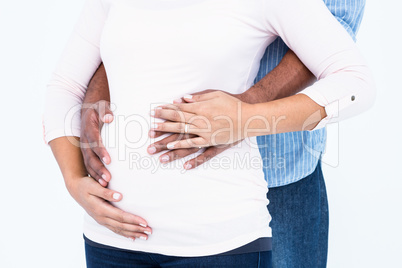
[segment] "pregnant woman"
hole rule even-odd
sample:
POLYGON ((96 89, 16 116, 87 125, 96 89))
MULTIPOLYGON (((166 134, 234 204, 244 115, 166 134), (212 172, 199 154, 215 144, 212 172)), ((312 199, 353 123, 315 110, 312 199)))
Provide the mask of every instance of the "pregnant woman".
MULTIPOLYGON (((342 112, 341 118, 357 114, 367 108, 373 100, 373 86, 371 76, 354 43, 320 0, 299 1, 295 0, 132 0, 87 0, 84 10, 48 87, 45 117, 45 134, 65 178, 82 178, 86 176, 77 142, 79 134, 79 113, 86 88, 94 72, 103 60, 108 76, 111 99, 115 106, 115 121, 102 129, 103 140, 112 160, 108 167, 113 177, 108 187, 124 194, 117 207, 147 220, 142 229, 144 239, 133 240, 138 230, 131 235, 121 236, 99 224, 87 214, 84 229, 88 267, 269 267, 271 232, 269 226, 270 216, 267 210, 267 187, 262 171, 261 159, 254 137, 248 138, 220 155, 217 162, 187 173, 176 167, 159 165, 158 155, 147 155, 147 146, 155 141, 147 139, 149 129, 160 125, 150 116, 149 111, 191 92, 207 89, 219 89, 232 94, 239 94, 250 88, 258 70, 260 60, 267 46, 280 36, 320 80, 303 94, 284 101, 283 105, 298 103, 296 110, 286 109, 286 115, 293 118, 283 131, 298 131, 310 114, 318 110, 322 119, 329 113, 331 120, 322 120, 320 126, 332 120, 335 101, 342 112), (349 104, 353 94, 353 105, 349 104)), ((317 126, 318 120, 308 128, 317 126)))

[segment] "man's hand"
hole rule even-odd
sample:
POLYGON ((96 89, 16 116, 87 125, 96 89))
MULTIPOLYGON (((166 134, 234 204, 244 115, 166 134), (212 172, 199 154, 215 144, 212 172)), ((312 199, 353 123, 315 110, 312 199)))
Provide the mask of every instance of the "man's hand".
POLYGON ((104 123, 109 123, 113 121, 113 114, 110 109, 109 102, 105 101, 100 101, 94 104, 87 104, 82 108, 81 123, 81 137, 80 141, 81 145, 81 149, 85 165, 88 172, 92 177, 98 181, 104 188, 111 179, 111 174, 106 168, 104 164, 109 164, 111 160, 109 155, 103 144, 101 137, 100 132, 104 123))
POLYGON ((145 240, 148 239, 148 235, 152 234, 152 229, 148 225, 146 221, 140 217, 134 215, 123 211, 111 205, 109 202, 117 202, 122 199, 122 195, 119 193, 105 188, 100 185, 90 177, 80 177, 73 180, 68 180, 67 187, 72 196, 85 210, 95 221, 111 230, 117 234, 121 235, 134 240, 138 238, 145 240))
MULTIPOLYGON (((212 146, 205 149, 201 154, 194 158, 184 163, 183 167, 187 170, 193 169, 203 164, 224 151, 238 143, 228 145, 220 146, 212 146)), ((167 150, 167 145, 168 143, 188 138, 197 137, 193 135, 186 136, 178 134, 173 134, 161 140, 150 145, 147 150, 149 154, 155 154, 167 150)), ((190 148, 186 149, 182 149, 170 150, 159 157, 161 163, 168 163, 180 159, 197 152, 201 149, 198 148, 190 148)), ((160 134, 156 134, 155 136, 160 134)))

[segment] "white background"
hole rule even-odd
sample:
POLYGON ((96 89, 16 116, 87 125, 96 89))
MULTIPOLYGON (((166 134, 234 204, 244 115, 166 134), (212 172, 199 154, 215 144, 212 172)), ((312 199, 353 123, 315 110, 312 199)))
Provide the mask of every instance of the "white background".
MULTIPOLYGON (((0 267, 10 268, 15 267, 85 267, 82 233, 82 210, 73 200, 65 189, 62 177, 48 147, 43 144, 41 122, 45 85, 77 18, 83 4, 82 0, 55 1, 45 0, 31 0, 9 1, 2 0, 0 12, 0 69, 1 105, 0 126, 1 144, 0 237, 0 267)), ((331 127, 329 135, 329 142, 325 158, 324 170, 330 202, 330 239, 328 267, 377 267, 402 267, 402 215, 402 172, 401 111, 402 87, 400 83, 401 74, 401 2, 396 0, 368 1, 364 17, 358 37, 358 43, 373 70, 377 83, 377 102, 369 112, 331 127)))

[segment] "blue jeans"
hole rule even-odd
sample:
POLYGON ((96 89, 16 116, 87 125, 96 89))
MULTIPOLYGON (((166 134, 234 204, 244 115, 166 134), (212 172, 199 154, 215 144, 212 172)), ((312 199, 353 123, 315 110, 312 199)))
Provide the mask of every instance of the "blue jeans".
POLYGON ((271 224, 272 232, 272 267, 277 268, 317 268, 326 267, 328 246, 328 235, 329 221, 327 195, 320 160, 317 167, 312 174, 301 180, 295 183, 288 185, 269 189, 267 196, 270 201, 268 208, 272 218, 271 224))
POLYGON ((85 247, 87 268, 129 268, 133 267, 138 268, 151 268, 156 267, 163 268, 167 267, 176 268, 251 268, 271 268, 271 251, 267 251, 252 253, 229 255, 219 255, 200 257, 176 257, 150 253, 136 252, 114 249, 108 249, 95 247, 85 243, 85 247))

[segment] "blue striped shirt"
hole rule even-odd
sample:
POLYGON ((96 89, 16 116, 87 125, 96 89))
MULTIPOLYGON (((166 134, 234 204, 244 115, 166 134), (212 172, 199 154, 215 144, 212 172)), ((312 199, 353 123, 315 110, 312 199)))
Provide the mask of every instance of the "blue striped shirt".
MULTIPOLYGON (((263 161, 263 166, 265 177, 269 187, 276 187, 286 185, 297 181, 307 176, 313 172, 324 150, 326 141, 326 128, 313 131, 307 131, 287 133, 263 136, 257 137, 259 148, 263 161)), ((354 41, 362 19, 365 5, 365 0, 323 0, 331 12, 354 39, 354 41)), ((268 47, 261 61, 261 66, 256 78, 255 83, 262 79, 265 75, 277 66, 287 51, 287 47, 279 37, 277 40, 268 47)))

